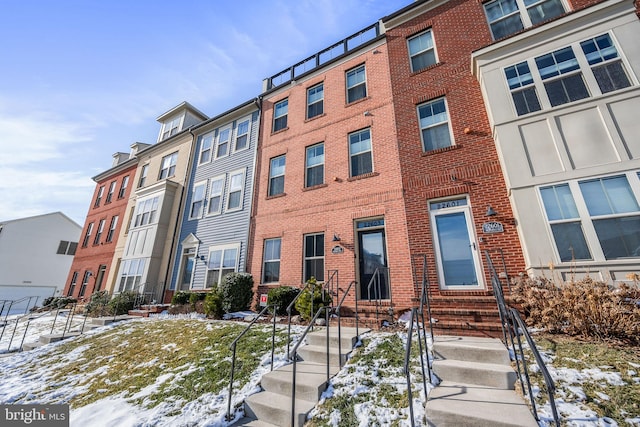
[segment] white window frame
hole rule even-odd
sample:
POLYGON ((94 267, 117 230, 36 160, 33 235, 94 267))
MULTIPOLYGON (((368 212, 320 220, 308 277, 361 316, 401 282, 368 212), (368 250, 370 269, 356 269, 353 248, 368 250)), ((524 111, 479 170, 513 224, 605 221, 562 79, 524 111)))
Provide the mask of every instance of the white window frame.
POLYGON ((92 222, 88 224, 87 229, 85 233, 85 235, 83 239, 82 247, 88 247, 88 246, 93 228, 94 224, 93 222, 92 222))
POLYGON ((368 96, 367 77, 366 68, 366 64, 362 64, 351 69, 346 71, 345 75, 346 97, 346 103, 348 104, 364 99, 368 96), (363 70, 364 80, 356 83, 352 85, 349 85, 349 75, 352 74, 357 75, 361 69, 363 70), (364 86, 364 96, 356 99, 350 99, 350 90, 360 87, 360 86, 364 86))
POLYGON ((100 186, 94 204, 94 208, 95 208, 99 207, 103 196, 105 187, 104 186, 100 186))
POLYGON ((146 181, 147 176, 149 167, 148 163, 141 166, 141 170, 138 184, 138 188, 139 188, 143 187, 146 181))
POLYGON ((407 49, 408 53, 411 72, 415 73, 430 67, 438 63, 438 57, 436 48, 435 39, 431 28, 426 30, 407 38, 406 42, 407 44, 407 49), (415 52, 412 56, 410 49, 410 42, 428 34, 430 35, 431 47, 429 48, 423 49, 418 52, 415 52), (426 53, 430 51, 433 51, 434 62, 419 69, 414 69, 413 58, 426 53))
POLYGON ((326 279, 324 278, 325 270, 326 252, 326 248, 325 232, 317 232, 315 233, 308 233, 303 235, 303 280, 306 282, 311 276, 308 275, 307 266, 307 261, 322 260, 322 270, 321 270, 323 277, 318 277, 314 276, 317 280, 322 282, 326 279), (316 236, 323 236, 323 252, 321 256, 315 254, 315 244, 313 251, 315 255, 307 257, 307 237, 313 237, 314 244, 315 242, 316 236))
MULTIPOLYGON (((532 20, 528 11, 538 6, 551 0, 540 0, 535 3, 530 5, 526 5, 523 0, 514 0, 517 7, 513 12, 506 14, 491 22, 486 7, 493 3, 501 1, 502 0, 493 0, 483 4, 483 9, 488 26, 493 39, 496 40, 510 36, 533 26, 532 20), (513 16, 517 14, 523 27, 523 28, 505 35, 499 38, 496 38, 490 25, 505 19, 509 16, 513 16)), ((564 10, 564 12, 550 19, 554 19, 568 12, 570 9, 564 0, 557 0, 564 10)))
POLYGON ((205 210, 205 206, 207 190, 207 180, 201 181, 194 184, 192 190, 191 199, 189 207, 189 220, 198 219, 202 217, 205 210), (194 212, 197 202, 199 205, 198 212, 194 212), (200 192, 200 194, 197 193, 200 192))
POLYGON ((161 167, 158 180, 168 179, 175 176, 175 172, 177 163, 178 155, 178 151, 177 151, 163 157, 161 163, 161 167))
POLYGON ((115 229, 116 229, 118 223, 119 217, 118 215, 114 215, 111 220, 110 225, 105 241, 107 243, 112 241, 115 233, 115 229))
POLYGON ((140 285, 145 274, 145 270, 147 262, 147 258, 138 258, 134 259, 129 259, 123 260, 120 269, 117 282, 118 292, 137 290, 140 285))
POLYGON ((201 136, 200 139, 200 150, 198 158, 198 165, 209 163, 213 157, 214 144, 215 138, 214 131, 208 133, 201 136), (208 142, 208 147, 205 147, 205 142, 208 142), (203 159, 206 153, 207 158, 203 159))
POLYGON ((375 171, 375 166, 373 156, 373 138, 371 128, 365 128, 357 131, 351 132, 348 135, 347 140, 348 144, 349 160, 349 174, 350 178, 354 178, 360 176, 367 175, 375 171), (362 154, 368 152, 371 159, 371 169, 369 172, 365 172, 355 175, 352 166, 352 159, 354 156, 362 154), (351 136, 360 134, 366 131, 370 132, 369 133, 369 148, 366 150, 362 150, 354 153, 351 149, 351 136))
POLYGON ((128 185, 129 179, 129 175, 128 175, 124 177, 120 187, 118 195, 118 199, 120 199, 124 198, 128 185))
POLYGON ((209 247, 204 285, 205 289, 211 289, 213 286, 209 283, 210 279, 210 273, 213 271, 218 271, 218 285, 227 273, 238 272, 240 261, 240 243, 234 243, 236 244, 218 245, 209 247), (226 270, 230 270, 232 266, 225 266, 225 254, 230 251, 235 251, 235 258, 233 267, 233 271, 228 271, 223 275, 226 270), (216 268, 209 268, 212 260, 212 253, 221 251, 220 260, 220 266, 216 268))
POLYGON ((104 226, 106 221, 105 219, 101 219, 97 228, 93 243, 94 245, 98 245, 101 237, 104 230, 104 226))
POLYGON ((274 113, 272 129, 272 132, 277 132, 288 128, 288 98, 286 98, 274 103, 274 107, 273 109, 274 113), (286 103, 286 112, 278 115, 278 106, 282 105, 286 103), (276 124, 280 119, 284 118, 284 126, 276 128, 276 124))
POLYGON ((280 280, 282 249, 282 238, 277 237, 263 240, 263 255, 262 268, 261 283, 278 283, 280 280), (265 277, 266 267, 265 269, 267 263, 275 263, 276 261, 278 264, 278 280, 272 281, 267 282, 265 277), (278 241, 279 251, 279 258, 267 258, 267 252, 266 250, 267 246, 267 242, 273 242, 278 241))
POLYGON ((242 169, 236 170, 229 173, 229 182, 227 187, 226 202, 226 211, 229 212, 238 211, 243 209, 244 188, 245 184, 246 173, 246 169, 242 169), (236 207, 230 207, 232 193, 239 192, 239 205, 236 207), (237 175, 241 175, 240 184, 234 186, 233 179, 237 175))
POLYGON ((113 195, 115 191, 116 183, 117 185, 117 180, 115 180, 110 183, 109 189, 107 193, 107 195, 105 199, 105 204, 109 203, 112 201, 113 195))
POLYGON ((163 123, 160 141, 166 139, 178 133, 180 128, 181 128, 182 122, 184 115, 180 115, 169 120, 163 123))
POLYGON ((324 81, 314 85, 308 88, 306 92, 307 96, 306 109, 306 120, 321 116, 325 113, 324 106, 324 81), (319 99, 310 100, 312 90, 315 94, 317 89, 321 89, 322 95, 319 99), (311 106, 315 107, 320 104, 321 111, 313 115, 309 115, 311 106))
POLYGON ((450 147, 455 145, 450 118, 448 105, 446 97, 440 97, 418 105, 416 109, 419 127, 420 129, 420 136, 423 152, 429 152, 444 148, 450 147), (429 129, 446 125, 447 127, 449 138, 449 145, 440 146, 429 149, 426 148, 423 131, 429 129), (420 116, 421 109, 425 107, 431 107, 440 101, 444 103, 446 119, 438 122, 432 123, 423 127, 420 116))
POLYGON ((147 225, 156 223, 157 217, 157 212, 159 207, 160 201, 160 196, 153 196, 139 201, 136 206, 134 216, 135 220, 133 228, 147 225))
POLYGON ((324 184, 325 182, 325 173, 324 175, 325 167, 325 146, 324 141, 320 143, 314 144, 305 148, 305 188, 308 188, 324 184), (319 147, 322 146, 323 150, 322 158, 322 162, 317 164, 309 165, 309 161, 310 159, 309 155, 309 151, 319 147), (309 175, 310 170, 318 167, 322 167, 322 182, 313 184, 314 185, 308 185, 309 175))
POLYGON ((274 157, 269 160, 269 174, 268 191, 267 196, 270 197, 279 196, 277 195, 285 194, 284 189, 284 178, 286 175, 286 154, 282 154, 274 157), (283 167, 282 173, 275 175, 274 174, 273 161, 280 158, 284 158, 285 163, 283 167), (272 181, 278 177, 283 177, 283 185, 282 192, 273 193, 273 188, 272 181))
POLYGON ((233 153, 246 150, 250 147, 250 141, 252 124, 251 115, 246 117, 238 120, 235 127, 234 131, 233 146, 233 153), (238 139, 246 135, 246 145, 242 148, 237 148, 238 139), (245 123, 247 123, 247 131, 244 133, 239 133, 239 127, 245 123))
POLYGON ((215 159, 217 159, 228 156, 231 150, 232 136, 232 128, 231 124, 219 128, 217 134, 216 138, 215 151, 215 159), (223 153, 220 152, 221 147, 226 147, 226 151, 223 153), (226 134, 226 139, 224 140, 221 139, 223 134, 226 134))
POLYGON ((225 188, 226 176, 227 175, 224 174, 211 178, 210 182, 211 182, 207 199, 207 207, 206 211, 208 216, 212 216, 220 214, 222 210, 224 200, 223 197, 225 188), (211 210, 212 203, 212 199, 219 196, 218 208, 214 211, 211 210), (219 189, 214 184, 217 182, 221 182, 219 189))

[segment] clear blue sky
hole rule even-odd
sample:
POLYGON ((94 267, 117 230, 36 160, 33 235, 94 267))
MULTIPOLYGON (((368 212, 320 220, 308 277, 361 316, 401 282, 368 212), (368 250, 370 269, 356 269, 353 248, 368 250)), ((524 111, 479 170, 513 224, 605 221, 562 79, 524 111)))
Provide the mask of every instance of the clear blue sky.
POLYGON ((375 22, 412 2, 408 0, 239 0, 186 0, 178 2, 137 0, 0 0, 0 221, 59 211, 83 225, 95 184, 91 177, 111 167, 113 152, 128 152, 133 142, 155 143, 159 129, 156 117, 185 100, 211 117, 243 103, 261 92, 262 80, 375 22))

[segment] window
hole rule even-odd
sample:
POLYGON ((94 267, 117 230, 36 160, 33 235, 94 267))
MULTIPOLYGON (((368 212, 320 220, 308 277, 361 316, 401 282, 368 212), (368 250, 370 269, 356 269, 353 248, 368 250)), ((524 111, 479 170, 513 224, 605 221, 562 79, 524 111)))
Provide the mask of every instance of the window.
POLYGON ((367 96, 366 79, 365 65, 362 65, 354 69, 347 71, 346 76, 347 103, 351 103, 364 98, 367 96))
POLYGON ((234 151, 239 151, 247 148, 249 141, 250 119, 245 120, 241 121, 237 124, 234 148, 234 151))
POLYGON ((270 163, 269 180, 268 196, 275 196, 280 194, 284 194, 284 188, 285 166, 286 156, 282 155, 271 159, 270 163))
POLYGON ((175 172, 177 159, 178 155, 178 151, 167 156, 163 157, 159 179, 163 179, 168 178, 174 176, 175 172))
POLYGON ((590 97, 592 94, 599 95, 631 86, 631 81, 616 47, 610 35, 606 33, 598 36, 519 63, 505 68, 505 75, 518 116, 546 108, 553 107, 590 97))
POLYGON ((101 236, 104 230, 105 219, 101 219, 99 222, 99 223, 96 234, 94 240, 93 244, 96 245, 98 245, 100 241, 101 236))
POLYGON ((324 281, 324 233, 319 233, 317 234, 309 234, 304 236, 304 280, 307 281, 312 277, 319 281, 324 281))
POLYGON ((227 155, 229 151, 230 138, 231 134, 231 127, 227 127, 219 131, 218 136, 218 140, 216 152, 216 159, 227 155))
POLYGON ((579 64, 571 47, 567 47, 548 54, 537 57, 535 61, 551 104, 551 106, 555 106, 589 97, 589 93, 583 79, 579 64))
POLYGON ((119 199, 120 199, 124 198, 128 184, 129 180, 129 176, 128 175, 124 177, 119 191, 118 198, 119 199))
POLYGON ((280 281, 279 280, 281 245, 281 238, 274 238, 272 239, 266 239, 264 242, 263 274, 262 283, 271 283, 280 281))
POLYGON ((112 200, 113 195, 115 191, 115 188, 117 181, 112 181, 110 184, 107 196, 106 195, 105 203, 110 203, 112 200))
POLYGON ((104 186, 101 186, 98 191, 94 205, 94 208, 99 206, 104 192, 104 186))
POLYGON ((284 100, 277 102, 274 107, 274 118, 273 133, 283 129, 287 128, 288 104, 288 99, 284 99, 284 100))
POLYGON ((505 73, 506 77, 516 109, 517 114, 521 115, 540 110, 541 108, 536 91, 533 79, 527 62, 523 62, 506 68, 505 73))
POLYGON ((90 223, 87 227, 87 229, 83 240, 82 247, 87 247, 88 245, 93 228, 94 223, 90 223))
POLYGON ((307 90, 307 120, 312 118, 324 114, 323 106, 323 102, 324 98, 323 93, 323 84, 321 83, 307 90))
POLYGON ((418 112, 423 148, 425 152, 451 146, 452 141, 449 124, 449 120, 446 105, 445 98, 441 98, 418 106, 418 112))
POLYGON ((433 42, 432 31, 428 30, 418 35, 408 39, 408 47, 412 73, 413 72, 417 72, 436 63, 436 59, 435 50, 433 42))
POLYGON ((371 146, 370 128, 349 134, 350 171, 350 176, 353 177, 373 172, 373 166, 371 146))
POLYGON ((233 247, 215 247, 210 249, 207 267, 206 286, 207 288, 211 288, 220 283, 226 275, 237 271, 238 261, 238 256, 239 248, 235 246, 233 247))
POLYGON ((139 188, 144 186, 148 172, 149 164, 146 164, 142 166, 138 185, 139 188))
POLYGON ((84 296, 89 282, 89 279, 92 274, 89 270, 85 271, 85 272, 83 276, 83 280, 81 286, 78 297, 79 296, 80 297, 84 296))
POLYGON ((222 208, 222 196, 224 187, 225 177, 224 175, 217 177, 213 178, 211 182, 211 186, 209 195, 208 208, 207 213, 211 215, 220 213, 222 208))
POLYGON ((237 171, 230 174, 229 187, 228 191, 227 204, 227 211, 237 210, 242 209, 242 202, 244 183, 244 170, 240 170, 242 171, 237 171))
POLYGON ((580 44, 595 77, 601 92, 605 93, 631 86, 631 83, 609 34, 604 34, 597 37, 581 42, 580 44))
POLYGON ((202 217, 203 210, 206 191, 206 182, 202 182, 195 185, 192 192, 192 197, 190 211, 189 215, 189 219, 194 219, 202 217))
POLYGON ((78 242, 60 241, 56 254, 67 255, 75 255, 75 254, 77 247, 78 242))
POLYGON ((636 172, 625 175, 621 175, 569 182, 541 188, 540 191, 543 204, 560 259, 564 262, 570 262, 576 260, 610 260, 634 257, 640 257, 640 206, 634 194, 633 187, 637 193, 640 188, 640 181, 636 172))
POLYGON ((159 200, 159 196, 154 197, 143 200, 138 203, 136 212, 135 217, 134 227, 150 224, 154 223, 158 207, 159 200))
POLYGON ((116 227, 117 227, 119 217, 120 216, 116 215, 112 217, 112 218, 108 232, 105 241, 110 243, 113 239, 116 227))
POLYGON ((78 277, 78 273, 79 272, 75 271, 72 276, 72 278, 70 283, 69 290, 67 294, 67 296, 73 296, 78 277))
POLYGON ((213 132, 208 134, 201 137, 201 147, 200 151, 199 164, 201 164, 209 162, 211 158, 211 154, 212 150, 214 136, 213 132))
POLYGON ((172 120, 163 124, 163 126, 162 139, 165 139, 176 134, 178 132, 181 120, 182 117, 177 117, 172 120))
POLYGON ((121 267, 119 278, 119 284, 118 291, 120 292, 133 290, 137 290, 138 286, 140 285, 145 267, 146 259, 132 259, 130 260, 123 260, 121 267))
POLYGON ((563 14, 564 10, 561 0, 495 0, 484 4, 484 7, 487 18, 494 40, 505 37, 520 31, 526 27, 538 24, 544 21, 552 19, 563 14))
POLYGON ((307 148, 306 150, 305 187, 311 187, 323 184, 324 182, 324 144, 320 143, 307 148))

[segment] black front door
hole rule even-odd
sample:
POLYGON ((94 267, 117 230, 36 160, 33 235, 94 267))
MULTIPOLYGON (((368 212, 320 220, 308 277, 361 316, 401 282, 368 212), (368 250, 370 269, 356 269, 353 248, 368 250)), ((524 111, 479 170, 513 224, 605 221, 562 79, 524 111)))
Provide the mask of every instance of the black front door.
POLYGON ((363 230, 358 232, 359 256, 360 299, 389 299, 389 287, 384 228, 381 229, 363 230))

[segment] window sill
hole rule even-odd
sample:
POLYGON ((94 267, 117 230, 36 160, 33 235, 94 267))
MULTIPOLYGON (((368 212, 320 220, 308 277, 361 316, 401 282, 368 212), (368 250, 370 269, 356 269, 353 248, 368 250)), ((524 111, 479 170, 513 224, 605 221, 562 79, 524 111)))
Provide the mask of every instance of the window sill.
POLYGON ((415 76, 428 71, 432 70, 441 66, 445 64, 442 62, 438 62, 436 63, 431 65, 418 71, 414 72, 411 73, 411 76, 415 76))
POLYGON ((328 184, 324 183, 323 184, 313 185, 315 186, 306 187, 302 188, 302 191, 310 191, 322 188, 328 187, 328 184))
POLYGON ((286 196, 286 193, 280 193, 280 194, 269 196, 266 197, 266 200, 276 199, 282 197, 286 196))
POLYGON ((349 107, 366 101, 372 98, 369 97, 371 96, 368 96, 364 97, 354 101, 345 103, 345 107, 349 107))
POLYGON ((276 131, 272 131, 271 134, 272 135, 274 135, 285 132, 286 131, 290 128, 288 126, 282 129, 280 129, 276 131))
POLYGON ((447 147, 445 147, 433 150, 426 152, 422 152, 420 156, 425 157, 440 154, 440 153, 452 151, 463 148, 463 145, 459 144, 458 144, 447 147))
POLYGON ((370 177, 374 177, 380 175, 380 173, 376 172, 371 172, 369 173, 368 173, 360 175, 353 177, 348 178, 347 181, 350 182, 368 178, 370 177))
POLYGON ((322 114, 317 115, 311 118, 309 118, 305 119, 304 123, 306 123, 326 116, 326 113, 322 113, 322 114))

